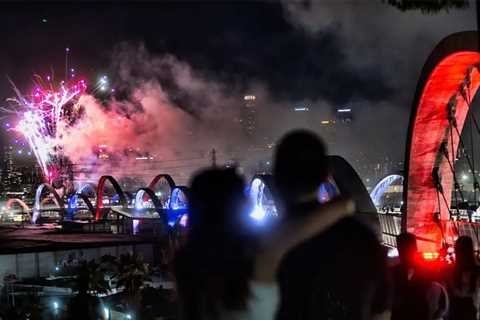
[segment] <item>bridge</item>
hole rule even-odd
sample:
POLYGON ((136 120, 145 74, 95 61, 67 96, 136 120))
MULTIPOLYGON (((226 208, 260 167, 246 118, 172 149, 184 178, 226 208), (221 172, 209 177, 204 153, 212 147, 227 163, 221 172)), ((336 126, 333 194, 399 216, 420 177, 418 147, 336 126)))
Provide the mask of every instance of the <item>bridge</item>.
MULTIPOLYGON (((437 252, 453 244, 456 238, 461 235, 469 235, 479 244, 480 225, 472 219, 472 207, 475 211, 480 205, 477 197, 480 192, 473 150, 468 150, 461 134, 468 118, 476 134, 480 137, 480 127, 473 113, 468 112, 480 84, 480 68, 479 35, 475 30, 453 34, 442 40, 434 49, 427 59, 421 72, 412 104, 405 155, 405 166, 403 172, 390 175, 381 180, 369 196, 353 169, 344 161, 332 158, 332 176, 329 182, 321 187, 320 198, 329 198, 339 193, 352 196, 357 204, 357 208, 374 223, 379 223, 385 244, 396 246, 395 238, 400 232, 409 231, 417 236, 419 249, 424 252, 437 252), (460 150, 465 154, 471 176, 473 200, 469 202, 463 191, 455 170, 455 165, 460 150), (393 183, 402 184, 402 197, 397 210, 391 210, 390 214, 378 213, 377 208, 385 192, 393 183), (468 218, 462 219, 465 211, 468 218)), ((275 194, 270 177, 255 177, 251 195, 257 206, 252 214, 257 220, 268 214, 276 214, 274 207, 275 194), (259 192, 268 189, 267 193, 259 192)))
MULTIPOLYGON (((396 237, 402 230, 414 233, 419 240, 419 249, 425 252, 436 252, 452 244, 459 235, 468 234, 478 241, 479 225, 470 218, 465 221, 459 218, 462 214, 461 210, 471 211, 472 207, 479 208, 478 195, 480 188, 476 174, 474 155, 469 153, 461 134, 466 122, 470 120, 471 126, 480 137, 480 127, 473 114, 469 110, 480 84, 480 67, 479 36, 475 30, 453 34, 442 40, 428 57, 420 74, 412 104, 405 154, 405 166, 402 174, 396 173, 383 178, 369 195, 354 169, 341 157, 331 156, 329 160, 332 170, 330 180, 321 186, 320 197, 324 202, 338 194, 350 196, 355 200, 360 214, 371 223, 380 227, 385 243, 394 246, 396 237), (459 151, 465 153, 472 177, 471 181, 474 198, 470 203, 463 193, 455 168, 459 151), (378 214, 378 207, 385 192, 393 183, 402 184, 402 199, 399 208, 393 212, 378 214)), ((61 196, 52 186, 45 184, 39 185, 32 210, 20 200, 11 200, 7 206, 19 206, 23 212, 31 212, 33 224, 38 222, 43 213, 52 209, 46 208, 43 200, 47 194, 61 221, 73 221, 80 212, 88 213, 93 221, 109 220, 113 212, 117 219, 130 219, 134 225, 155 216, 174 226, 188 211, 188 187, 176 185, 172 177, 167 174, 159 174, 153 178, 150 184, 134 192, 132 197, 123 191, 117 181, 111 176, 102 176, 96 185, 82 185, 74 194, 61 196), (112 200, 105 199, 103 190, 108 182, 116 193, 112 200), (168 186, 168 191, 160 195, 155 189, 160 180, 168 186)), ((271 176, 259 175, 254 177, 250 185, 250 196, 255 206, 250 215, 255 221, 263 221, 267 217, 277 216, 276 195, 271 176)))
MULTIPOLYGON (((169 225, 173 226, 185 215, 188 202, 188 187, 177 185, 169 174, 157 174, 148 185, 133 192, 134 197, 129 197, 127 192, 124 192, 115 178, 111 176, 102 176, 96 185, 90 183, 82 185, 73 194, 60 195, 60 190, 46 183, 40 184, 37 188, 32 209, 22 199, 9 199, 6 204, 6 209, 14 211, 17 206, 22 214, 29 215, 32 223, 37 224, 46 214, 54 216, 54 220, 60 224, 78 221, 79 215, 87 220, 96 222, 116 220, 124 220, 131 221, 134 226, 144 220, 157 220, 169 225), (107 182, 111 185, 115 194, 107 198, 105 192, 107 182), (167 190, 157 190, 162 183, 167 186, 167 190)), ((134 227, 130 232, 135 233, 134 227)))

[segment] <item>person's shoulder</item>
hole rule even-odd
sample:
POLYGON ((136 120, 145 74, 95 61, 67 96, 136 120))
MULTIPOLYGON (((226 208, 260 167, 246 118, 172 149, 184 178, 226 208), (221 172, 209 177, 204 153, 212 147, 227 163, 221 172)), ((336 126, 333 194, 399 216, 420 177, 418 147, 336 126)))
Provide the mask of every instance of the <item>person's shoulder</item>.
POLYGON ((477 281, 480 281, 480 265, 476 265, 473 270, 473 272, 475 276, 477 279, 477 281))
POLYGON ((194 252, 189 248, 184 246, 177 251, 173 260, 173 269, 175 273, 179 275, 182 274, 188 273, 188 271, 191 267, 193 264, 193 258, 194 252))
POLYGON ((373 227, 368 224, 359 217, 357 216, 353 216, 351 217, 347 217, 341 220, 333 227, 332 226, 332 231, 339 232, 343 234, 347 234, 357 239, 362 239, 366 241, 378 242, 378 238, 373 227))

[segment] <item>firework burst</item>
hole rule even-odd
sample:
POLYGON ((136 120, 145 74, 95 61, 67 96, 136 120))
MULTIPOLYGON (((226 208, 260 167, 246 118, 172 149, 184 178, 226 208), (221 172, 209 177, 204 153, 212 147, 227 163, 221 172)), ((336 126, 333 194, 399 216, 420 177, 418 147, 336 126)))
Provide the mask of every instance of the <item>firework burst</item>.
POLYGON ((62 146, 59 142, 62 128, 66 127, 74 121, 76 113, 79 109, 79 99, 85 91, 87 86, 85 80, 81 80, 73 83, 65 83, 63 80, 57 88, 52 83, 50 77, 47 77, 47 86, 41 78, 37 77, 36 85, 32 93, 28 96, 23 96, 15 86, 13 87, 18 97, 8 100, 15 105, 8 110, 15 112, 20 118, 20 119, 15 129, 21 133, 27 141, 37 160, 47 180, 51 182, 55 179, 54 175, 59 171, 58 164, 55 163, 57 159, 61 158, 62 146))

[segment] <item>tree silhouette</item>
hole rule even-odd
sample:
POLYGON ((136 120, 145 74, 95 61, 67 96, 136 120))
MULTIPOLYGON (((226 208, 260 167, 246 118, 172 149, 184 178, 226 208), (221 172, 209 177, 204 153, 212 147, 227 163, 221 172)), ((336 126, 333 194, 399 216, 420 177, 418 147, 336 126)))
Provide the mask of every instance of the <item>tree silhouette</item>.
POLYGON ((127 305, 129 309, 138 314, 139 309, 141 302, 141 294, 140 289, 143 285, 145 281, 149 280, 149 265, 143 262, 142 257, 136 253, 128 253, 120 256, 118 267, 118 273, 117 275, 119 287, 124 286, 127 299, 127 305))
POLYGON ((395 7, 401 11, 418 10, 425 14, 434 14, 439 12, 443 10, 448 11, 452 9, 463 9, 469 7, 469 1, 465 0, 383 0, 381 1, 395 7))
POLYGON ((99 312, 100 301, 97 295, 100 293, 107 293, 110 288, 108 283, 105 279, 105 272, 99 263, 96 263, 94 259, 88 262, 82 261, 78 267, 76 274, 76 285, 78 292, 77 296, 73 298, 70 304, 70 311, 68 314, 67 319, 97 319, 99 312))

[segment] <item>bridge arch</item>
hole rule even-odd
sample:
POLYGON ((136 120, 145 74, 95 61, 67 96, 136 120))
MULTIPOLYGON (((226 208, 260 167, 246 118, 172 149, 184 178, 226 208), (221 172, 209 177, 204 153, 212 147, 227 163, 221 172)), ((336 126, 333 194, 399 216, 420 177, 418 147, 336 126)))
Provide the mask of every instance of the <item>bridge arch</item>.
POLYGON ((22 208, 22 212, 24 213, 28 213, 30 212, 30 208, 28 206, 23 200, 16 198, 10 198, 12 199, 8 199, 6 203, 6 207, 7 209, 11 209, 14 204, 18 204, 22 208))
POLYGON ((250 213, 250 217, 255 220, 260 221, 269 216, 277 216, 277 207, 278 203, 276 203, 274 193, 274 187, 273 176, 269 174, 260 174, 253 177, 250 183, 249 190, 249 197, 253 207, 250 213))
POLYGON ((85 183, 80 186, 76 192, 76 193, 81 194, 87 192, 92 194, 96 194, 97 190, 96 186, 92 183, 85 183))
POLYGON ((105 184, 106 181, 109 181, 113 187, 119 197, 119 201, 122 206, 125 207, 127 206, 127 200, 125 195, 123 191, 117 181, 111 176, 106 175, 100 177, 97 188, 96 207, 95 219, 98 220, 102 219, 103 207, 103 196, 105 184))
MULTIPOLYGON (((356 209, 357 213, 367 214, 371 216, 376 216, 376 209, 361 179, 353 167, 343 157, 336 155, 327 156, 332 181, 335 183, 340 194, 346 196, 351 197, 354 201, 356 205, 356 209)), ((378 225, 378 221, 375 221, 374 224, 378 225)))
POLYGON ((469 99, 474 97, 480 84, 479 64, 480 60, 478 33, 474 31, 467 31, 450 35, 441 41, 434 49, 428 58, 421 72, 413 101, 410 118, 405 155, 406 171, 404 182, 404 203, 406 211, 402 218, 402 229, 415 234, 419 240, 419 248, 423 251, 431 251, 438 250, 444 241, 453 242, 454 236, 448 232, 443 233, 444 226, 448 225, 453 181, 453 175, 448 162, 442 154, 445 148, 451 156, 456 154, 459 141, 457 134, 452 134, 449 118, 454 118, 458 129, 461 134, 469 108, 469 99), (441 180, 445 200, 438 204, 437 193, 437 180, 441 180), (440 224, 435 216, 435 212, 440 212, 440 224))
POLYGON ((186 218, 188 211, 188 207, 190 192, 188 187, 184 186, 176 186, 172 189, 170 198, 168 204, 168 211, 167 224, 172 227, 173 227, 179 223, 184 227, 188 218, 182 219, 185 215, 186 218))
POLYGON ((41 199, 41 206, 47 205, 51 200, 55 206, 60 207, 60 205, 56 198, 55 197, 53 198, 45 198, 41 199))
POLYGON ((40 184, 36 191, 34 206, 32 214, 32 223, 36 223, 40 215, 42 203, 42 199, 41 199, 44 189, 48 190, 48 192, 54 196, 54 200, 58 208, 59 206, 61 219, 63 219, 64 215, 65 207, 63 200, 58 194, 56 190, 51 185, 46 183, 41 183, 43 184, 40 184))
POLYGON ((160 180, 165 179, 169 185, 172 190, 176 185, 172 177, 170 175, 166 174, 157 174, 152 180, 148 186, 151 190, 155 190, 155 187, 160 180))
POLYGON ((144 209, 143 204, 145 200, 146 197, 150 198, 153 203, 154 206, 156 211, 160 214, 161 209, 163 209, 163 205, 152 189, 151 189, 147 187, 143 187, 145 188, 140 188, 136 191, 135 198, 135 208, 138 209, 144 209))
POLYGON ((160 182, 165 181, 168 186, 168 192, 162 192, 162 194, 158 196, 157 197, 165 208, 168 206, 169 198, 171 197, 172 191, 175 187, 176 185, 173 179, 170 175, 166 174, 157 174, 152 180, 147 187, 153 191, 155 193, 160 182))
POLYGON ((188 207, 189 193, 189 188, 185 186, 175 186, 172 190, 171 196, 168 205, 168 209, 172 210, 181 209, 187 209, 188 207))
MULTIPOLYGON (((359 213, 367 214, 369 222, 376 228, 379 228, 379 223, 376 217, 376 209, 367 191, 360 178, 352 166, 343 158, 339 156, 328 156, 328 163, 330 171, 330 177, 329 181, 324 183, 320 186, 319 195, 320 200, 330 199, 340 194, 350 197, 355 201, 358 214, 359 213)), ((260 221, 267 214, 264 203, 268 204, 268 206, 272 206, 273 214, 277 214, 278 203, 273 179, 273 175, 256 175, 252 180, 250 184, 249 196, 254 205, 253 211, 251 213, 251 217, 260 221), (267 191, 270 195, 264 193, 267 191)))
POLYGON ((68 200, 67 209, 67 215, 66 220, 73 221, 76 210, 77 212, 78 206, 77 208, 79 198, 83 200, 91 214, 94 216, 96 215, 96 211, 88 196, 87 197, 86 192, 90 192, 92 194, 96 194, 96 189, 94 185, 89 183, 86 183, 79 188, 68 200))
POLYGON ((388 175, 384 177, 377 183, 372 191, 371 190, 370 196, 372 200, 374 205, 378 208, 380 206, 380 202, 387 189, 396 182, 399 182, 403 184, 403 180, 404 180, 403 174, 399 173, 396 173, 388 175))

